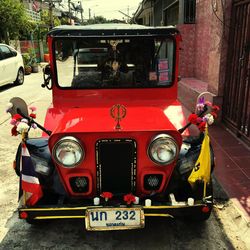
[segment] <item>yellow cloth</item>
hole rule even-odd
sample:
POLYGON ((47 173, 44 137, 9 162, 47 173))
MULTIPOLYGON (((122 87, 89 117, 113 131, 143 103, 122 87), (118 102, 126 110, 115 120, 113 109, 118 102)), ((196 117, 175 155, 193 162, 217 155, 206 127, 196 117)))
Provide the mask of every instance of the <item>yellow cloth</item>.
POLYGON ((210 181, 211 166, 210 151, 210 139, 208 133, 208 129, 206 125, 205 132, 205 133, 201 148, 200 154, 190 175, 188 179, 189 183, 193 186, 194 183, 198 180, 203 180, 205 185, 207 183, 210 181))

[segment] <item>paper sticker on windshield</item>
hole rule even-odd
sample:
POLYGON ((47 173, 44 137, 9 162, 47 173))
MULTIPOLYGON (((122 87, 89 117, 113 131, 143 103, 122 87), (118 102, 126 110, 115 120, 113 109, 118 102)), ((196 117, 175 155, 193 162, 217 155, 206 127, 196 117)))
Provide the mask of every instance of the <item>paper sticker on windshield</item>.
POLYGON ((169 69, 168 62, 168 60, 166 59, 159 59, 158 66, 158 71, 164 71, 169 69))
POLYGON ((149 72, 149 80, 152 81, 157 81, 157 76, 156 72, 149 72))
POLYGON ((169 75, 168 71, 163 71, 165 72, 159 72, 159 82, 160 84, 165 83, 169 81, 169 75))

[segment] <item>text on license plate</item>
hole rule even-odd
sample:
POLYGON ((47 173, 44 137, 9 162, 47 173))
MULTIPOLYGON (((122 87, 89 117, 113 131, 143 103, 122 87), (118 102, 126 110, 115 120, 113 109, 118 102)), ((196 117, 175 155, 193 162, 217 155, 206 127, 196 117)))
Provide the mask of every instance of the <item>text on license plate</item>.
POLYGON ((97 208, 95 209, 87 209, 86 214, 86 226, 87 230, 106 230, 123 229, 140 228, 144 227, 144 214, 141 208, 97 208))

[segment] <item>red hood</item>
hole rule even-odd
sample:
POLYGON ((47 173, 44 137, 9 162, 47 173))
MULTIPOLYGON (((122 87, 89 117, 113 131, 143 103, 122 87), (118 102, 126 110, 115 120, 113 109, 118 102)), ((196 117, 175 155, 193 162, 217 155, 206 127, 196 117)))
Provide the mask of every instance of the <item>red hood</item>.
POLYGON ((162 109, 155 107, 128 107, 127 110, 126 115, 120 122, 121 128, 120 130, 116 130, 117 123, 110 113, 110 108, 76 108, 70 109, 62 116, 61 120, 58 124, 53 133, 66 133, 89 132, 102 132, 125 131, 146 131, 177 130, 174 126, 169 120, 162 109))
MULTIPOLYGON (((178 101, 157 100, 154 104, 145 102, 144 105, 133 105, 128 103, 124 103, 127 110, 126 117, 122 119, 120 123, 121 127, 121 131, 150 131, 173 130, 177 130, 187 124, 183 108, 178 101)), ((52 107, 48 109, 45 121, 45 127, 55 133, 61 133, 92 132, 109 132, 120 131, 115 129, 117 123, 110 114, 110 109, 114 103, 108 107, 107 106, 101 107, 92 107, 66 108, 62 109, 56 107, 52 107)), ((188 130, 186 130, 184 135, 188 135, 188 130)))

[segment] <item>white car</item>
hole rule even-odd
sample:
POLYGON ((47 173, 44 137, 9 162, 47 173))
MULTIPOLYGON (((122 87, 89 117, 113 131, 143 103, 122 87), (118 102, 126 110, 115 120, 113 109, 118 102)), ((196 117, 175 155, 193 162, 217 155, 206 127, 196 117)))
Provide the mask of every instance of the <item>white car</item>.
POLYGON ((0 44, 0 86, 10 83, 14 82, 14 84, 19 85, 23 84, 24 80, 24 66, 22 57, 20 53, 13 48, 5 44, 0 44))

